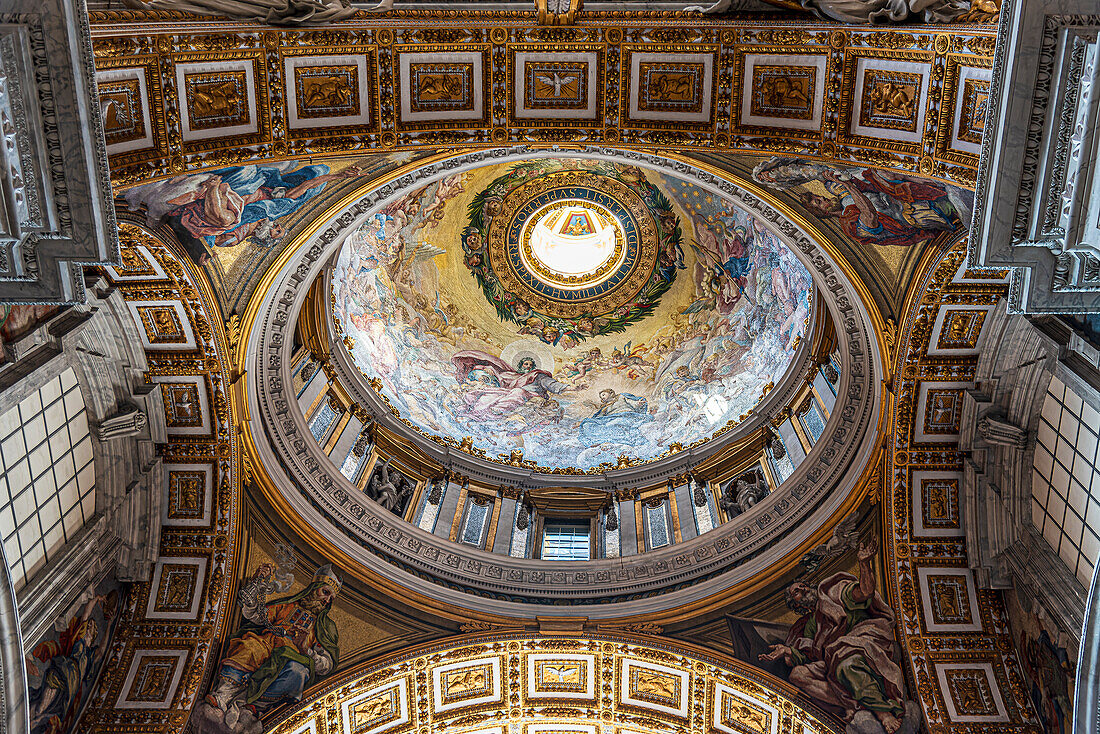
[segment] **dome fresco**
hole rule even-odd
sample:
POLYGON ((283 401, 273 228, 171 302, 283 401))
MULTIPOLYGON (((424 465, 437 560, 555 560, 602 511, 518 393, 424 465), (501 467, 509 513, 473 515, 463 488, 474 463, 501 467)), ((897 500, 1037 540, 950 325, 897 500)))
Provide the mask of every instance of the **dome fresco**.
POLYGON ((342 247, 332 281, 333 321, 356 365, 404 422, 427 436, 491 458, 516 458, 542 470, 595 470, 651 460, 709 438, 739 423, 787 370, 810 321, 812 290, 809 272, 777 236, 730 200, 666 174, 608 161, 548 157, 519 163, 490 165, 431 182, 384 206, 353 231, 342 247))

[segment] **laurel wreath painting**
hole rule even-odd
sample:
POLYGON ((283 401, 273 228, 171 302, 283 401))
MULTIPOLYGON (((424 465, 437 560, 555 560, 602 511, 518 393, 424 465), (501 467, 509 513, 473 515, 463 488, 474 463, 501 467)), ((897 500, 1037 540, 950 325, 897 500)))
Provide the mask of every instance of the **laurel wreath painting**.
POLYGON ((491 183, 474 198, 468 208, 469 222, 462 235, 465 263, 502 320, 520 325, 520 331, 552 345, 576 344, 593 336, 623 332, 627 327, 652 314, 661 296, 673 285, 677 270, 684 268, 681 224, 669 201, 637 168, 598 161, 544 159, 519 163, 491 183), (587 300, 544 297, 504 282, 499 263, 507 257, 504 220, 528 213, 524 207, 534 195, 552 190, 554 186, 580 200, 612 202, 624 227, 637 233, 639 254, 631 271, 619 279, 608 279, 610 286, 587 300))

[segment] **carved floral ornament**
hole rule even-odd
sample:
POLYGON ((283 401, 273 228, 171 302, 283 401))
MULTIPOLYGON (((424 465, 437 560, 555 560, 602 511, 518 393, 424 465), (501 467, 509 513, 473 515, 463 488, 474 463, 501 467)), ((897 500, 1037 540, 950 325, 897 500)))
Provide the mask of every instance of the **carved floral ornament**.
MULTIPOLYGON (((790 221, 774 207, 733 183, 677 160, 637 152, 589 148, 571 154, 672 172, 700 187, 730 198, 769 224, 806 264, 841 337, 842 373, 834 416, 813 452, 784 485, 753 508, 753 512, 689 542, 627 559, 556 564, 552 573, 533 569, 531 562, 462 547, 408 525, 367 502, 356 501, 355 491, 311 438, 289 385, 293 327, 307 288, 341 244, 344 234, 411 186, 496 161, 522 160, 551 153, 516 148, 477 151, 412 169, 337 212, 287 258, 264 299, 250 305, 249 361, 251 427, 260 462, 269 472, 268 494, 315 529, 332 552, 347 554, 365 568, 398 581, 418 594, 466 607, 530 614, 534 607, 569 600, 582 606, 586 600, 613 602, 626 595, 660 591, 674 579, 680 587, 675 599, 649 600, 650 609, 680 604, 725 589, 785 556, 785 549, 805 541, 851 498, 875 442, 862 440, 877 431, 880 395, 866 386, 878 384, 882 367, 869 317, 849 278, 802 228, 790 221), (507 603, 484 600, 507 589, 507 603)), ((352 399, 372 409, 379 425, 406 436, 425 456, 490 485, 592 486, 592 476, 538 475, 527 467, 470 455, 410 431, 367 386, 341 350, 334 351, 334 364, 352 399)), ((609 487, 630 486, 683 473, 736 438, 730 433, 648 464, 604 470, 598 482, 609 487)), ((759 412, 765 415, 790 400, 800 381, 795 369, 770 391, 759 412)), ((595 617, 622 614, 624 604, 600 603, 595 617)), ((745 421, 746 430, 757 430, 765 418, 755 414, 745 421)))
MULTIPOLYGON (((361 9, 353 7, 348 0, 197 0, 125 0, 127 6, 140 10, 176 11, 285 26, 319 26, 376 13, 415 9, 415 4, 392 0, 385 0, 361 9)), ((797 4, 790 0, 764 0, 769 4, 788 9, 802 7, 821 18, 852 24, 878 24, 920 21, 927 23, 996 23, 1001 4, 995 0, 973 0, 961 2, 954 0, 801 0, 797 4)), ((583 0, 532 0, 539 25, 574 25, 583 6, 583 0)), ((750 4, 731 0, 717 0, 703 5, 683 4, 682 13, 711 15, 755 9, 750 4)), ((645 3, 620 2, 623 11, 645 9, 645 3)), ((456 10, 474 10, 477 3, 453 3, 456 10)))
POLYGON ((291 711, 269 724, 272 734, 324 731, 333 734, 402 734, 431 729, 491 732, 515 731, 590 734, 610 729, 635 732, 696 730, 697 726, 722 734, 826 733, 834 731, 828 719, 790 685, 743 663, 721 660, 687 649, 655 647, 633 638, 607 634, 577 639, 555 639, 508 636, 499 632, 463 642, 459 648, 438 645, 410 652, 398 658, 359 667, 314 693, 311 700, 327 702, 324 707, 311 703, 291 711))

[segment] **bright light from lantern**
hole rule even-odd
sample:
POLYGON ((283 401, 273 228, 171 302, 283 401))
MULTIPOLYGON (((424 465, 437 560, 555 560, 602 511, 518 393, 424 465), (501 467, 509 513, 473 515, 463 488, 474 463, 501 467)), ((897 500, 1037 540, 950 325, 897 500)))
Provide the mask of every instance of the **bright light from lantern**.
POLYGON ((562 276, 581 278, 597 273, 616 257, 617 234, 621 229, 621 225, 607 214, 579 204, 536 212, 530 239, 530 250, 532 258, 545 269, 562 276))

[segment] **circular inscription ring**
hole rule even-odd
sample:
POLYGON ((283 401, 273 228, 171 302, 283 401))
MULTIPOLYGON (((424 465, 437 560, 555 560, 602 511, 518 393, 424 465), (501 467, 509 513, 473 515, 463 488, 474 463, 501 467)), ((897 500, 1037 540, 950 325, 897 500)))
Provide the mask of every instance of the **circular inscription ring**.
POLYGON ((500 210, 488 224, 488 263, 504 287, 538 311, 561 318, 572 318, 609 313, 631 302, 653 276, 658 254, 657 226, 645 203, 637 193, 614 179, 589 172, 569 170, 545 175, 517 187, 504 198, 500 210), (524 251, 530 240, 532 225, 548 207, 566 202, 590 207, 621 226, 623 252, 621 258, 611 257, 606 270, 579 287, 566 287, 559 276, 552 278, 525 263, 524 251))
MULTIPOLYGON (((619 271, 628 253, 627 240, 623 233, 622 223, 608 209, 589 201, 568 200, 552 203, 535 211, 527 220, 522 229, 520 263, 512 262, 512 268, 533 271, 535 277, 546 283, 572 290, 577 290, 601 283, 619 271), (555 237, 550 227, 568 226, 570 220, 578 216, 589 222, 594 219, 606 228, 583 237, 555 237), (552 263, 539 247, 539 238, 550 241, 550 245, 568 249, 552 263), (612 245, 609 252, 605 240, 610 240, 612 245), (573 260, 567 269, 564 260, 573 260)), ((628 249, 633 254, 636 250, 636 239, 628 249)))

